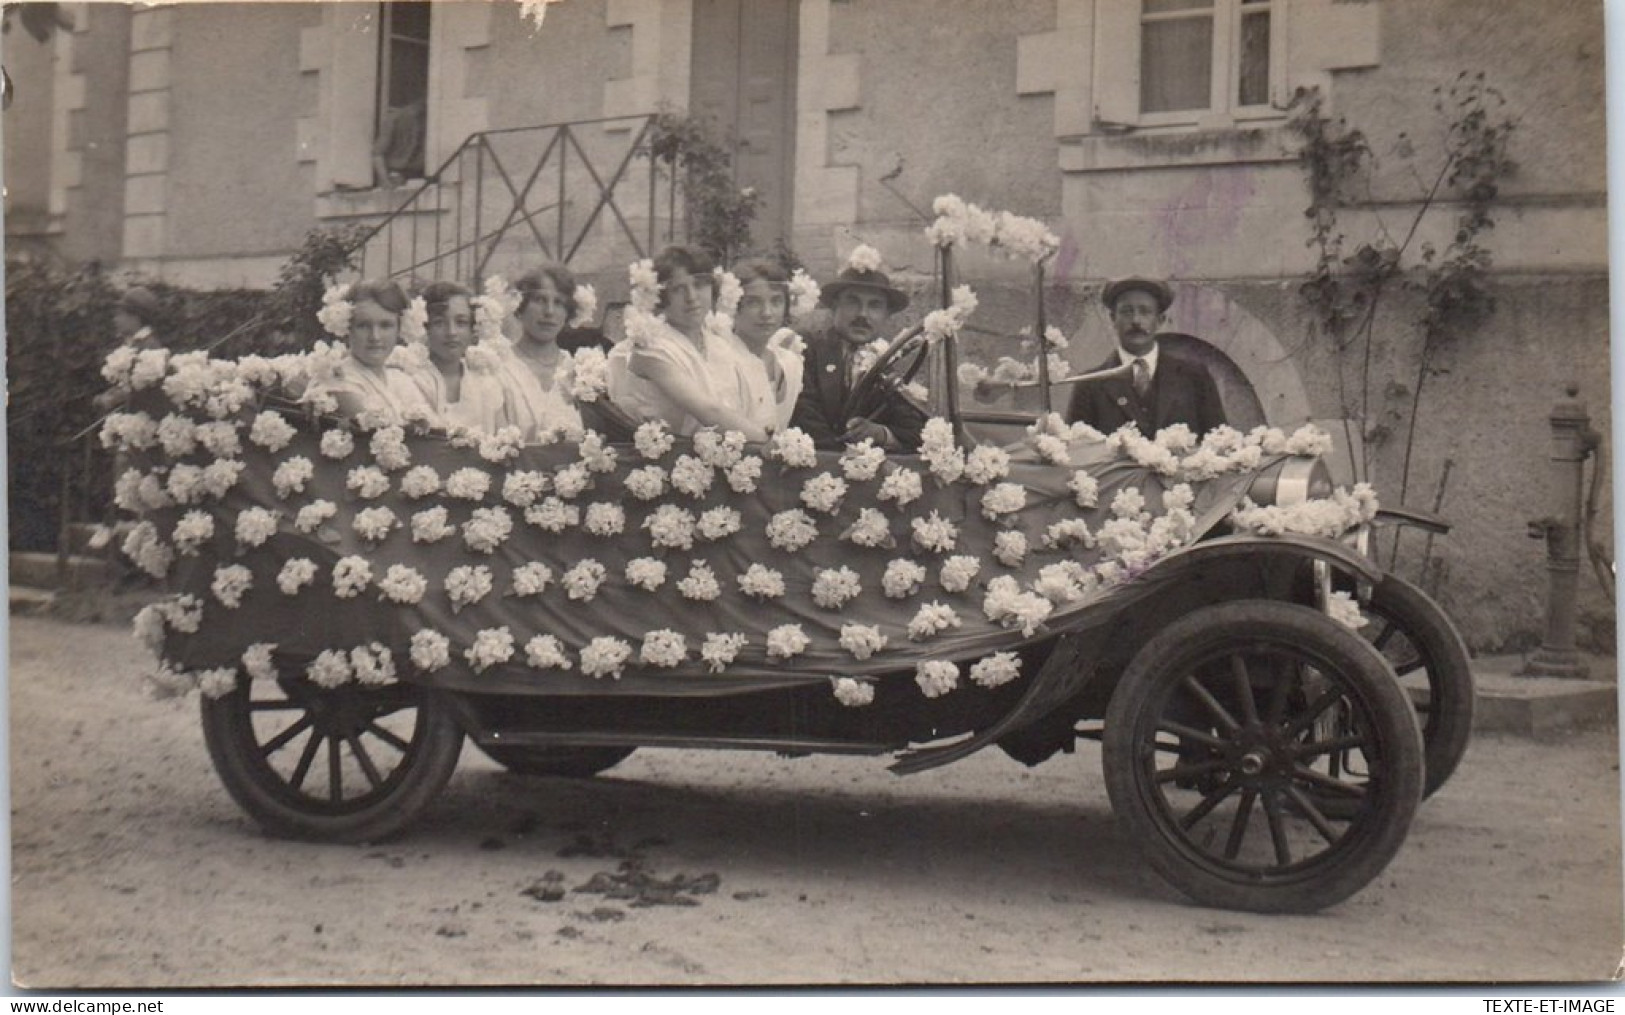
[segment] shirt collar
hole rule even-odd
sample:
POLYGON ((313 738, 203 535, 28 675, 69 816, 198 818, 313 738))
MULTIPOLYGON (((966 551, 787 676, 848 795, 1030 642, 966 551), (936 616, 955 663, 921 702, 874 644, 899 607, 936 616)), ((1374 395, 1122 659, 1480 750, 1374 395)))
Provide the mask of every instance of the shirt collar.
POLYGON ((1130 366, 1136 358, 1145 359, 1150 376, 1155 376, 1160 348, 1160 343, 1154 343, 1150 351, 1142 356, 1137 357, 1119 346, 1117 350, 1121 365, 1130 366))

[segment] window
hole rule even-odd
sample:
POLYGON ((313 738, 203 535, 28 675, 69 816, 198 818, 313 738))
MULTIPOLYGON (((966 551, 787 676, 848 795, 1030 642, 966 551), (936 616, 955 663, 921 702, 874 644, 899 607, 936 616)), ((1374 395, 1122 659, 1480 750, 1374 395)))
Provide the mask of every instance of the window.
POLYGON ((426 131, 431 19, 430 2, 386 2, 380 4, 374 158, 374 185, 398 182, 424 176, 424 139, 426 131))
POLYGON ((1239 113, 1269 105, 1271 78, 1271 0, 1143 0, 1140 22, 1140 112, 1147 122, 1181 122, 1195 113, 1239 113))

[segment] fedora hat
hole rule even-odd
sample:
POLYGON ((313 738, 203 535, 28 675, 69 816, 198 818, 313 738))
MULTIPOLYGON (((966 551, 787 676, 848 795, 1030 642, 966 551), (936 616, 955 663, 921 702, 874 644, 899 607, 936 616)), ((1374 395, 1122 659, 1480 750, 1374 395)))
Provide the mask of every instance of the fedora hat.
POLYGON ((125 291, 119 299, 117 307, 141 320, 143 324, 151 325, 160 314, 160 303, 151 290, 141 286, 135 286, 125 291))
POLYGON ((1136 290, 1145 292, 1153 296, 1157 303, 1159 312, 1166 312, 1173 302, 1173 293, 1169 286, 1162 281, 1138 276, 1132 276, 1112 281, 1107 284, 1102 294, 1102 303, 1109 309, 1113 309, 1119 298, 1125 293, 1136 290))
POLYGON ((878 270, 847 268, 840 273, 836 280, 823 287, 820 296, 820 303, 827 307, 833 308, 843 292, 856 289, 867 289, 883 293, 887 300, 889 314, 895 314, 906 308, 910 301, 909 296, 892 285, 888 276, 878 270))

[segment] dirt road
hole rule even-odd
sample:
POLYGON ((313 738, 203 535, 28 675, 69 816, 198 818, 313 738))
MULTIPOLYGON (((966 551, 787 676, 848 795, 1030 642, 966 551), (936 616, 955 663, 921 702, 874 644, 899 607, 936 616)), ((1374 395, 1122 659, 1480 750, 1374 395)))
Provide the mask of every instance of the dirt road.
POLYGON ((14 979, 30 987, 180 987, 213 985, 730 984, 1146 981, 1597 980, 1614 976, 1622 945, 1618 748, 1614 734, 1588 734, 1554 744, 1481 737, 1451 783, 1424 807, 1399 858, 1370 887, 1339 907, 1311 917, 1264 917, 1194 908, 1156 879, 1114 827, 1092 744, 1029 771, 993 751, 924 775, 896 778, 880 759, 786 758, 753 754, 644 750, 597 780, 575 782, 511 777, 472 749, 427 820, 405 839, 378 846, 324 846, 267 840, 232 803, 210 771, 192 699, 154 703, 139 693, 142 651, 123 630, 23 618, 11 622, 10 697, 14 979))

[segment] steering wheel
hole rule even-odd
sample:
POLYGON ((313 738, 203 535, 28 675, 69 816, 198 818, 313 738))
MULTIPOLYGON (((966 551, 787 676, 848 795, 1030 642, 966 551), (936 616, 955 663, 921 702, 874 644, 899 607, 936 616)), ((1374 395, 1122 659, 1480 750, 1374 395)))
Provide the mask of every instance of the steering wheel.
POLYGON ((855 418, 870 419, 884 408, 891 397, 899 397, 900 389, 910 383, 925 364, 931 345, 923 336, 923 325, 916 325, 898 335, 851 387, 844 407, 843 420, 855 418))

